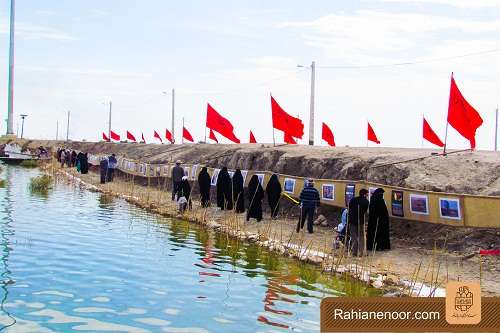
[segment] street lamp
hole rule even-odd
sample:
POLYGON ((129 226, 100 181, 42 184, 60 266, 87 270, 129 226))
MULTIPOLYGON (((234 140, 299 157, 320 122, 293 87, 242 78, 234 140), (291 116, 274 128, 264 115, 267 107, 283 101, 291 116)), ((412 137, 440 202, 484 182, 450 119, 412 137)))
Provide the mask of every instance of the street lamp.
POLYGON ((25 118, 29 115, 25 114, 21 114, 20 116, 22 120, 21 131, 21 139, 23 138, 24 124, 25 118))
POLYGON ((296 65, 298 66, 296 67, 303 68, 310 68, 311 70, 311 86, 310 107, 309 129, 309 145, 314 145, 314 111, 315 89, 315 61, 312 61, 312 62, 311 66, 296 65))

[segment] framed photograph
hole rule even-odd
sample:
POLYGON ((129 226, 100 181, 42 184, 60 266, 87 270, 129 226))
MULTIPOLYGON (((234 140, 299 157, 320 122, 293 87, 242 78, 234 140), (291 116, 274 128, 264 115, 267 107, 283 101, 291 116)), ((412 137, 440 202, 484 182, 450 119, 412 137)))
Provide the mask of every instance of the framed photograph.
POLYGON ((191 169, 191 178, 192 180, 196 180, 197 175, 197 171, 199 166, 197 163, 195 166, 194 164, 192 168, 191 169))
POLYGON ((370 202, 371 197, 377 188, 378 187, 369 187, 368 199, 370 202))
POLYGON ((256 174, 258 178, 261 185, 262 186, 264 187, 264 179, 265 175, 263 174, 256 174))
POLYGON ((163 174, 164 176, 168 176, 169 175, 168 170, 169 172, 169 167, 170 166, 167 165, 163 166, 163 174))
POLYGON ((232 179, 234 175, 235 171, 230 171, 228 170, 229 177, 232 179))
POLYGON ((157 166, 156 169, 156 171, 155 176, 160 177, 161 175, 161 166, 157 166))
POLYGON ((148 176, 150 177, 154 177, 155 175, 155 167, 153 165, 149 165, 149 169, 148 176))
POLYGON ((403 191, 395 190, 393 190, 392 193, 391 199, 392 215, 395 216, 400 217, 404 217, 403 195, 403 191))
POLYGON ((184 169, 184 176, 187 176, 189 179, 191 168, 192 167, 186 166, 185 166, 184 169))
POLYGON ((410 194, 410 211, 414 214, 425 215, 429 215, 428 199, 427 195, 414 194, 410 194))
POLYGON ((143 169, 142 174, 145 175, 147 174, 147 165, 145 164, 142 165, 142 171, 143 169))
POLYGON ((284 181, 284 189, 283 187, 284 192, 291 194, 292 194, 295 192, 295 188, 296 180, 291 178, 285 178, 284 181))
POLYGON ((243 178, 243 184, 245 184, 248 173, 248 170, 241 170, 241 171, 243 178))
POLYGON ((211 179, 211 184, 212 186, 216 186, 218 177, 220 170, 221 169, 214 169, 211 179))
POLYGON ((322 199, 331 201, 335 200, 335 185, 333 184, 322 184, 322 199))
POLYGON ((439 202, 440 214, 441 218, 457 220, 461 220, 460 201, 459 199, 455 198, 439 198, 439 202))
POLYGON ((355 184, 346 184, 345 189, 345 203, 346 207, 348 207, 350 200, 355 197, 355 184))

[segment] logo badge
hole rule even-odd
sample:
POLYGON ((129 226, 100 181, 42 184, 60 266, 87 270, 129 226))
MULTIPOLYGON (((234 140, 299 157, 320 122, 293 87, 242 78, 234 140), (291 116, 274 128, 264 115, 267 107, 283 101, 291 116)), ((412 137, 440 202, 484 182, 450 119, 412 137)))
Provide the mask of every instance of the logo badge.
POLYGON ((481 289, 479 283, 471 282, 448 282, 446 290, 446 321, 450 324, 460 325, 477 324, 481 321, 481 289))

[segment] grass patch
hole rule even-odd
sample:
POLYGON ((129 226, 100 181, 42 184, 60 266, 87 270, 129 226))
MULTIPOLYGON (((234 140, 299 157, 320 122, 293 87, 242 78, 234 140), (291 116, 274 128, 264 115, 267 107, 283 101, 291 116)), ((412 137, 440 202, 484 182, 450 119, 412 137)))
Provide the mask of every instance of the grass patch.
POLYGON ((36 192, 46 192, 50 189, 52 188, 53 180, 52 176, 48 175, 43 175, 39 176, 32 178, 31 178, 29 187, 31 191, 36 192))
POLYGON ((4 179, 0 179, 0 188, 5 188, 6 184, 6 181, 4 179))
POLYGON ((25 160, 20 163, 20 167, 21 166, 28 168, 34 168, 38 167, 38 161, 34 160, 25 160))

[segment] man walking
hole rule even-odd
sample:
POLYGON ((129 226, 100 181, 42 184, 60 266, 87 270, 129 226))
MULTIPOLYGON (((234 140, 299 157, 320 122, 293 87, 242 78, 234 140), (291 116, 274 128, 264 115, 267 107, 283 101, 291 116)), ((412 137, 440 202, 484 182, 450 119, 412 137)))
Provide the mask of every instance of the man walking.
POLYGON ((309 233, 312 234, 313 232, 313 219, 316 209, 320 204, 320 198, 319 193, 315 187, 314 189, 314 183, 313 179, 308 179, 306 182, 304 187, 300 194, 301 211, 301 215, 300 224, 297 225, 296 232, 299 232, 304 226, 307 217, 307 228, 309 233))
POLYGON ((364 188, 359 191, 359 196, 351 199, 349 203, 348 210, 348 230, 351 244, 352 252, 352 256, 363 256, 365 249, 364 225, 365 221, 365 216, 369 206, 369 202, 367 199, 368 191, 364 188))
POLYGON ((172 194, 172 200, 175 200, 175 196, 180 189, 181 183, 182 183, 182 179, 184 176, 184 170, 181 166, 181 161, 177 159, 176 164, 172 170, 172 179, 173 183, 172 194))

